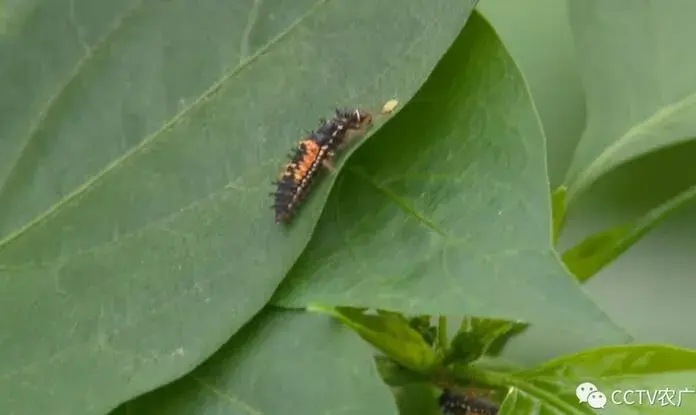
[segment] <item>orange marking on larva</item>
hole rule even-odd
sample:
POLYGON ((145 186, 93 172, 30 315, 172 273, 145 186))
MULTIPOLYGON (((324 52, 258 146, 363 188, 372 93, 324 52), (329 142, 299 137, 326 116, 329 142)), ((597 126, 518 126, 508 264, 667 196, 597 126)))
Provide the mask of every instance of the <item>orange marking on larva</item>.
POLYGON ((334 173, 333 158, 354 135, 363 135, 372 122, 372 115, 364 110, 356 109, 352 110, 344 109, 337 109, 335 117, 330 120, 322 120, 317 130, 309 134, 302 139, 288 156, 290 160, 284 167, 279 179, 274 183, 277 187, 274 193, 274 207, 277 223, 289 223, 302 200, 307 196, 316 177, 322 166, 334 173))
POLYGON ((303 180, 316 164, 321 151, 321 149, 315 141, 311 140, 306 140, 301 144, 303 147, 303 152, 301 160, 298 161, 294 171, 294 182, 299 183, 303 180))

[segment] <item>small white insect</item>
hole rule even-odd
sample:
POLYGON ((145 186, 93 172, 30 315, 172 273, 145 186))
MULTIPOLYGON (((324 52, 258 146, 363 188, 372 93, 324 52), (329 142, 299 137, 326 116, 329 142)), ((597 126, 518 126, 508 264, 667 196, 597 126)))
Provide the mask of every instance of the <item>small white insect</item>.
POLYGON ((388 114, 394 111, 396 107, 397 107, 399 102, 395 99, 391 99, 384 104, 382 108, 382 113, 384 114, 388 114))

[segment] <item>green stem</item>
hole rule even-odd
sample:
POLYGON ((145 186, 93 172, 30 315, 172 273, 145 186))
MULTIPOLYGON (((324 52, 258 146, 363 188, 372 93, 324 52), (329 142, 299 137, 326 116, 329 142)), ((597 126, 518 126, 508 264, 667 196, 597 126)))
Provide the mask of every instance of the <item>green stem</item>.
POLYGON ((442 355, 445 355, 447 351, 449 342, 447 330, 447 316, 438 316, 438 345, 441 351, 442 351, 442 355))

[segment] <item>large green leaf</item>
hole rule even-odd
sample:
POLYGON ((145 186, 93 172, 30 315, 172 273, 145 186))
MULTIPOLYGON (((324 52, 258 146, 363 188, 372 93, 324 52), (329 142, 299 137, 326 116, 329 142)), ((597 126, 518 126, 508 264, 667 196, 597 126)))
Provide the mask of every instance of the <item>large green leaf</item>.
POLYGON ((590 382, 607 397, 606 407, 596 413, 609 414, 661 414, 666 412, 677 414, 693 414, 696 409, 696 355, 696 351, 658 345, 635 345, 600 348, 556 359, 533 369, 514 373, 495 372, 471 368, 455 368, 455 374, 470 376, 493 385, 510 386, 512 391, 501 409, 501 415, 531 413, 575 415, 594 413, 586 403, 579 402, 576 389, 585 382, 590 382), (672 401, 657 397, 663 395, 672 397, 672 401), (680 390, 682 399, 677 402, 680 390), (642 401, 638 401, 640 394, 642 401))
MULTIPOLYGON (((642 345, 638 346, 623 346, 597 349, 558 359, 519 375, 524 379, 520 385, 532 395, 536 395, 536 391, 543 390, 567 402, 572 402, 579 407, 578 399, 575 395, 577 386, 584 382, 591 382, 606 395, 609 401, 601 413, 616 414, 660 414, 666 412, 668 405, 674 413, 693 414, 696 409, 696 391, 693 383, 696 378, 696 351, 664 346, 642 345), (668 389, 678 392, 683 391, 679 409, 671 405, 650 404, 645 394, 643 404, 628 405, 623 395, 625 391, 646 390, 654 397, 656 392, 668 389), (521 385, 534 385, 530 389, 521 385), (616 404, 612 399, 622 403, 616 404)), ((630 400, 637 399, 638 394, 626 395, 630 400)))
POLYGON ((577 58, 573 43, 573 37, 567 16, 568 10, 567 0, 487 0, 480 3, 478 9, 490 21, 511 55, 519 66, 527 81, 534 104, 538 111, 546 139, 549 179, 554 188, 562 183, 575 147, 585 125, 585 103, 583 87, 577 66, 577 58))
MULTIPOLYGON (((586 287, 588 292, 615 320, 643 342, 665 342, 686 347, 696 347, 696 330, 685 330, 680 316, 696 314, 696 306, 691 299, 690 293, 696 292, 696 281, 693 277, 696 261, 693 251, 692 231, 696 225, 696 208, 687 207, 669 218, 597 275, 586 287)), ((569 156, 581 132, 577 127, 585 124, 583 117, 585 104, 578 72, 580 59, 575 56, 565 0, 485 0, 478 6, 491 21, 528 80, 533 98, 546 132, 550 176, 553 186, 560 184, 567 171, 569 156)), ((569 221, 563 233, 559 247, 565 250, 591 233, 623 223, 629 223, 696 182, 696 142, 692 141, 639 158, 606 174, 578 199, 572 201, 569 221)), ((532 364, 555 356, 602 345, 581 335, 573 336, 554 330, 543 330, 535 326, 513 340, 505 350, 506 356, 516 361, 532 364)), ((639 7, 645 2, 637 1, 626 7, 639 7)), ((662 1, 652 2, 656 10, 661 7, 662 1)), ((602 40, 590 47, 601 47, 606 41, 602 40)))
POLYGON ((394 398, 377 373, 370 347, 356 335, 325 317, 289 311, 267 311, 255 319, 207 362, 179 381, 123 405, 114 415, 188 414, 303 414, 388 415, 397 413, 394 398))
POLYGON ((388 98, 409 99, 460 31, 472 9, 470 2, 393 1, 285 0, 234 2, 218 0, 110 1, 41 0, 5 10, 0 35, 0 284, 4 296, 0 312, 0 413, 101 413, 122 401, 184 374, 212 353, 262 307, 306 244, 330 185, 326 180, 291 230, 274 224, 268 194, 289 147, 322 116, 329 115, 334 105, 378 107, 388 98))
POLYGON ((550 197, 545 165, 544 138, 523 79, 488 23, 476 14, 415 99, 353 157, 339 179, 310 244, 279 289, 275 302, 289 307, 317 303, 396 310, 409 314, 465 315, 527 321, 549 326, 566 327, 609 341, 622 341, 624 336, 584 293, 580 286, 561 265, 552 245, 550 197))
POLYGON ((696 3, 678 0, 651 0, 639 2, 628 0, 603 1, 599 0, 572 0, 570 6, 570 18, 580 57, 579 61, 587 94, 588 121, 586 129, 576 151, 566 178, 569 199, 573 199, 607 171, 640 155, 693 138, 696 134, 696 55, 687 52, 696 33, 692 18, 696 11, 696 3))

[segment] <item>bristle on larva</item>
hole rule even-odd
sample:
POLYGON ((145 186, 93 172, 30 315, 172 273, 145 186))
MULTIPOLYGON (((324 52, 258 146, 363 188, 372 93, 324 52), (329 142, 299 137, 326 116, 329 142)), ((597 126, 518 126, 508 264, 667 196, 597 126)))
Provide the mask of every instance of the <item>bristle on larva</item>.
POLYGON ((305 199, 322 167, 332 169, 334 156, 345 144, 351 134, 358 131, 362 132, 372 124, 372 115, 368 112, 361 109, 337 109, 333 118, 329 120, 322 119, 317 130, 308 134, 289 155, 289 159, 275 184, 276 190, 272 194, 274 198, 273 208, 275 212, 276 223, 289 223, 293 218, 301 202, 305 199))

